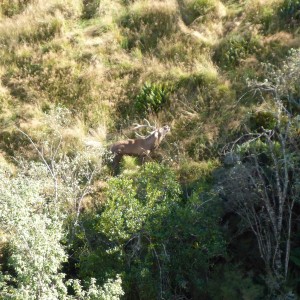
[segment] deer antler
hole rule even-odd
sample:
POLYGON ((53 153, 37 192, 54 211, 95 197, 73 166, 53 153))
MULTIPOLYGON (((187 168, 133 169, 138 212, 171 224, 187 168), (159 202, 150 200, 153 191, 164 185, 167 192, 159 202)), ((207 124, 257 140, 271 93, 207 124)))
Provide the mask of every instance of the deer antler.
MULTIPOLYGON (((158 129, 154 126, 150 125, 150 122, 146 119, 144 119, 144 120, 146 124, 147 125, 143 124, 143 125, 137 123, 133 123, 133 124, 135 127, 134 126, 133 130, 137 130, 143 128, 149 128, 153 131, 147 133, 151 134, 154 130, 158 129)), ((145 138, 145 136, 141 135, 136 132, 135 133, 136 135, 141 138, 145 138)))
POLYGON ((133 123, 133 124, 135 127, 133 128, 134 130, 142 128, 146 128, 148 127, 152 129, 152 130, 156 130, 156 127, 149 124, 151 123, 146 119, 143 120, 147 123, 146 125, 144 124, 142 125, 137 123, 133 123))

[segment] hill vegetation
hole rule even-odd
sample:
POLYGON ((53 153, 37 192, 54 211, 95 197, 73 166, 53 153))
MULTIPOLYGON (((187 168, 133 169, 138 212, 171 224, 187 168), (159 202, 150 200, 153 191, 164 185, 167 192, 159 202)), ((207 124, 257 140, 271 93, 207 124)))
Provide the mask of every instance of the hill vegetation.
POLYGON ((300 293, 299 179, 300 97, 300 4, 299 0, 49 0, 2 0, 0 6, 0 299, 291 299, 297 299, 300 293), (171 132, 144 165, 131 156, 123 159, 119 176, 113 177, 108 146, 115 141, 133 136, 132 123, 143 123, 145 119, 157 126, 170 124, 171 132))

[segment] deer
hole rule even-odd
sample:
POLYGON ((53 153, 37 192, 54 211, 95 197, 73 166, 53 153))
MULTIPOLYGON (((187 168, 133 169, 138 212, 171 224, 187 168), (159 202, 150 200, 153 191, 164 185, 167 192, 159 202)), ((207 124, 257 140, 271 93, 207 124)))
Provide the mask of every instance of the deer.
POLYGON ((149 156, 149 155, 153 150, 157 149, 161 142, 165 138, 166 134, 170 132, 170 128, 168 125, 158 128, 151 126, 149 122, 145 118, 146 125, 142 125, 135 123, 133 130, 137 130, 143 128, 148 127, 152 130, 148 136, 143 136, 137 133, 135 134, 140 138, 134 139, 129 139, 117 142, 111 145, 110 150, 114 156, 113 161, 113 167, 115 174, 117 173, 119 168, 119 164, 121 160, 124 155, 132 156, 136 156, 142 158, 142 162, 144 161, 145 157, 149 156))

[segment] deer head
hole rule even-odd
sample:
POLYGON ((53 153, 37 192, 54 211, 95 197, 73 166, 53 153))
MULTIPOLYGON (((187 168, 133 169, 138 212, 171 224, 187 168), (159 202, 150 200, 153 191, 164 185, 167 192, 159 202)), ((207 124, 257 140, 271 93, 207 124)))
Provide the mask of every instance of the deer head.
POLYGON ((122 141, 119 141, 113 144, 110 149, 114 156, 114 165, 116 169, 123 155, 128 155, 135 156, 144 157, 149 155, 151 151, 156 149, 162 141, 168 132, 170 132, 170 127, 167 125, 157 128, 154 126, 150 125, 149 121, 145 120, 146 124, 142 125, 138 124, 134 124, 135 127, 132 129, 137 130, 143 128, 150 128, 151 130, 147 136, 144 136, 137 133, 135 134, 139 137, 136 139, 130 139, 122 141))

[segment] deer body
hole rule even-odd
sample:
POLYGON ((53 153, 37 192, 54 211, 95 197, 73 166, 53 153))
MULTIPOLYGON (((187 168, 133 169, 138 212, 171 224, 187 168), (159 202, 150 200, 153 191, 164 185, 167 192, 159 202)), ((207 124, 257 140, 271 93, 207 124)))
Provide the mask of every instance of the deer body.
POLYGON ((142 138, 134 139, 130 139, 122 141, 119 141, 110 146, 110 150, 114 155, 113 166, 116 172, 121 159, 122 159, 123 155, 137 156, 142 158, 149 155, 151 151, 156 149, 159 145, 167 133, 170 131, 170 127, 167 125, 160 128, 154 130, 149 136, 142 138))

